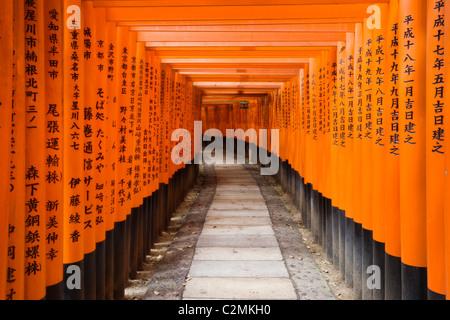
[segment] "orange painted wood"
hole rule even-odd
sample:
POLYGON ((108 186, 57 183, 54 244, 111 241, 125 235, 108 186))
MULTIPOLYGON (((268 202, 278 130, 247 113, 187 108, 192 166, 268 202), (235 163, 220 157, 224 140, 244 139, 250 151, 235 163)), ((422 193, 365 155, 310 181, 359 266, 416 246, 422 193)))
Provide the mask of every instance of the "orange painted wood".
MULTIPOLYGON (((0 39, 0 66, 3 73, 0 79, 0 148, 5 151, 3 156, 0 160, 0 176, 4 177, 0 183, 0 206, 6 209, 0 216, 0 299, 2 300, 10 298, 15 300, 14 288, 9 285, 7 290, 7 279, 12 277, 19 277, 23 278, 23 273, 20 275, 8 274, 8 262, 12 259, 8 255, 8 247, 9 221, 14 222, 16 219, 8 219, 11 213, 9 210, 10 200, 8 196, 11 190, 10 181, 10 174, 11 160, 10 155, 11 151, 12 107, 13 77, 13 44, 14 34, 12 29, 13 19, 15 15, 13 1, 11 0, 5 2, 0 14, 0 28, 2 31, 2 36, 0 39)), ((19 293, 18 297, 23 296, 23 289, 15 291, 19 293)), ((23 197, 22 203, 26 202, 23 197)), ((20 254, 20 247, 17 252, 20 254)), ((23 40, 23 32, 21 37, 23 40)), ((10 273, 13 270, 9 269, 10 273)), ((19 273, 21 271, 16 269, 19 273)))
POLYGON ((426 230, 427 238, 427 264, 428 288, 434 292, 443 295, 447 292, 446 288, 445 237, 445 209, 444 205, 445 187, 445 135, 445 123, 438 122, 442 115, 442 110, 436 106, 445 103, 444 89, 445 85, 443 75, 444 67, 439 67, 439 61, 444 62, 445 56, 440 55, 437 49, 444 48, 444 36, 438 35, 445 32, 443 19, 445 12, 445 7, 438 7, 434 1, 427 1, 427 36, 426 47, 434 50, 427 51, 426 64, 426 139, 426 216, 427 226, 426 230))
POLYGON ((46 180, 46 214, 45 218, 46 230, 45 242, 46 246, 45 254, 46 262, 46 285, 51 286, 60 283, 63 279, 63 239, 64 235, 63 224, 64 215, 63 208, 64 199, 63 168, 64 164, 63 159, 63 79, 62 63, 63 25, 62 23, 63 11, 61 0, 52 0, 44 2, 45 50, 45 86, 46 90, 45 101, 46 144, 45 149, 46 164, 45 168, 46 180))
POLYGON ((44 1, 36 1, 35 5, 25 4, 25 51, 35 52, 35 57, 25 62, 25 133, 26 141, 25 164, 25 254, 25 299, 30 300, 43 299, 46 294, 46 226, 43 222, 46 218, 46 182, 48 178, 45 161, 45 138, 46 134, 45 111, 45 75, 44 32, 45 27, 44 20, 44 1), (29 12, 34 12, 34 16, 29 12))
POLYGON ((426 186, 425 115, 426 91, 422 81, 426 78, 426 33, 421 31, 426 30, 426 2, 415 0, 407 1, 399 0, 399 35, 409 35, 408 28, 416 34, 414 40, 408 37, 400 37, 399 55, 400 61, 399 68, 400 72, 399 93, 400 97, 399 122, 400 128, 404 128, 400 132, 400 196, 401 230, 402 262, 413 267, 427 267, 426 250, 426 196, 422 189, 426 186), (414 21, 409 22, 407 16, 414 16, 414 21), (415 73, 408 72, 410 66, 414 67, 415 73), (408 41, 414 41, 415 45, 408 47, 408 41), (414 61, 410 60, 410 56, 414 61), (410 101, 414 101, 411 105, 410 101))
MULTIPOLYGON (((69 29, 66 25, 64 28, 63 56, 64 70, 71 70, 68 74, 63 77, 63 114, 64 132, 63 155, 64 159, 71 159, 71 161, 65 161, 63 177, 64 185, 64 220, 63 227, 64 231, 63 250, 63 258, 64 264, 76 263, 83 260, 84 256, 83 236, 84 206, 78 205, 78 199, 80 203, 84 203, 84 189, 83 164, 84 160, 83 147, 84 109, 84 64, 82 63, 84 51, 83 33, 81 29, 69 29)), ((65 9, 71 5, 81 6, 81 0, 65 0, 63 4, 65 9)), ((71 15, 64 11, 64 17, 63 21, 67 21, 71 15)), ((83 27, 82 21, 80 28, 83 27)))

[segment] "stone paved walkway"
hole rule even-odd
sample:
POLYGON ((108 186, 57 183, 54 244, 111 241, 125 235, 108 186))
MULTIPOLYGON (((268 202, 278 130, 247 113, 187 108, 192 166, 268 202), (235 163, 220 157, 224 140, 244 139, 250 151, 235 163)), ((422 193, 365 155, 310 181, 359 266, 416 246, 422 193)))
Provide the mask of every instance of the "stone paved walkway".
POLYGON ((217 187, 215 196, 207 214, 204 227, 198 241, 189 274, 190 280, 187 284, 182 299, 262 299, 267 300, 284 299, 297 299, 296 291, 287 271, 278 243, 273 230, 269 212, 264 199, 256 182, 243 166, 216 166, 217 187))

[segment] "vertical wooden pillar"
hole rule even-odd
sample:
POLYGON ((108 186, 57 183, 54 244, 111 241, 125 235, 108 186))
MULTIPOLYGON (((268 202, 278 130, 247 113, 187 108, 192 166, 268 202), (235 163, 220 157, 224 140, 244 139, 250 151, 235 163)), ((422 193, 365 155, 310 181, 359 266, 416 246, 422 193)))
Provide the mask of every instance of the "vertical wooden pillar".
POLYGON ((46 161, 45 171, 46 175, 46 236, 45 240, 46 246, 46 271, 47 299, 59 300, 63 299, 63 205, 63 165, 63 94, 62 49, 63 19, 62 4, 60 0, 45 1, 44 9, 45 27, 45 62, 46 66, 45 79, 46 90, 45 111, 46 133, 46 153, 45 157, 46 161))
MULTIPOLYGON (((446 290, 446 299, 450 301, 450 268, 447 268, 450 264, 450 157, 445 157, 445 181, 444 206, 445 238, 445 263, 447 267, 445 272, 445 276, 446 282, 445 286, 446 290)), ((448 84, 450 81, 450 51, 446 50, 444 57, 445 59, 444 63, 445 67, 444 78, 448 84)), ((450 24, 446 23, 444 29, 445 37, 445 43, 449 43, 450 39, 450 24)), ((450 103, 450 97, 449 86, 444 87, 445 103, 448 107, 450 103)), ((450 4, 445 7, 445 16, 446 18, 450 17, 450 4)), ((450 116, 450 108, 444 108, 444 114, 447 120, 450 116)), ((450 132, 450 121, 446 121, 444 128, 445 132, 450 132)), ((445 143, 445 153, 450 154, 450 143, 445 143)))
POLYGON ((426 215, 427 227, 426 231, 427 255, 428 299, 433 300, 445 299, 446 290, 445 285, 446 270, 445 259, 445 216, 444 211, 445 181, 445 154, 444 91, 445 49, 444 40, 445 2, 429 0, 427 4, 427 39, 426 46, 427 50, 426 65, 426 170, 426 215))
POLYGON ((108 178, 107 187, 107 195, 109 210, 105 211, 105 229, 106 233, 105 264, 105 300, 112 300, 114 297, 114 277, 116 268, 114 263, 115 259, 115 226, 117 211, 117 196, 116 192, 117 188, 116 164, 117 156, 117 93, 117 83, 118 79, 117 70, 117 61, 118 57, 117 46, 117 28, 115 22, 106 22, 106 35, 107 39, 106 44, 107 49, 105 67, 107 69, 106 98, 106 107, 108 111, 105 115, 106 125, 105 139, 107 151, 106 162, 106 166, 108 178))
POLYGON ((363 204, 362 199, 362 154, 363 126, 363 80, 364 82, 363 71, 364 67, 363 62, 363 27, 361 23, 355 24, 355 35, 354 58, 355 69, 354 76, 354 128, 353 153, 353 202, 353 218, 354 222, 353 239, 353 290, 355 299, 361 299, 362 297, 362 268, 362 208, 363 204))
POLYGON ((93 108, 94 146, 93 152, 94 168, 94 173, 97 178, 94 185, 94 190, 93 195, 95 198, 94 204, 95 238, 96 248, 95 246, 96 284, 96 300, 104 300, 106 297, 106 279, 107 269, 111 267, 106 264, 107 255, 106 248, 106 221, 110 215, 111 208, 110 199, 110 194, 111 190, 110 186, 112 174, 107 164, 108 158, 114 158, 111 152, 108 143, 108 139, 110 127, 108 117, 114 113, 108 108, 107 101, 109 92, 107 86, 107 51, 108 47, 107 42, 107 35, 106 14, 104 8, 98 8, 94 10, 94 18, 95 38, 92 42, 92 58, 95 64, 94 69, 96 74, 94 90, 95 94, 95 107, 93 108))
POLYGON ((26 126, 25 183, 26 187, 25 210, 25 299, 30 300, 43 299, 46 295, 46 263, 45 259, 46 247, 44 240, 46 236, 46 212, 45 208, 46 194, 45 189, 46 185, 45 150, 45 78, 44 31, 44 1, 37 1, 33 4, 25 3, 25 49, 29 54, 29 59, 25 61, 25 98, 26 126))
POLYGON ((115 209, 114 248, 114 299, 122 299, 127 281, 128 275, 126 256, 126 231, 127 227, 126 220, 128 212, 126 184, 128 147, 127 144, 127 134, 129 130, 128 118, 129 116, 129 100, 128 75, 129 71, 128 36, 128 29, 125 27, 117 27, 116 63, 116 70, 117 78, 115 82, 117 86, 116 131, 116 139, 115 183, 115 209))
MULTIPOLYGON (((399 37, 400 41, 399 52, 400 64, 399 93, 400 97, 399 104, 400 146, 400 201, 401 223, 402 269, 402 297, 407 300, 426 299, 427 295, 426 284, 427 277, 426 272, 426 197, 423 190, 426 185, 425 148, 425 115, 426 91, 423 82, 426 78, 426 54, 427 50, 426 43, 426 1, 418 0, 399 0, 399 37)), ((440 123, 439 116, 437 116, 436 123, 440 123)))
MULTIPOLYGON (((14 154, 17 145, 12 143, 16 137, 21 143, 19 135, 21 129, 24 136, 24 127, 17 123, 21 118, 24 123, 23 111, 18 112, 17 117, 12 118, 17 109, 23 109, 25 105, 17 105, 17 95, 14 96, 14 108, 12 108, 13 90, 22 89, 19 95, 23 97, 24 89, 24 76, 18 77, 18 73, 23 74, 24 67, 23 60, 13 57, 13 43, 17 43, 14 39, 15 34, 23 41, 24 37, 23 28, 18 30, 18 24, 23 23, 23 11, 17 15, 17 9, 13 1, 9 0, 4 2, 0 15, 0 29, 2 33, 0 40, 0 65, 2 72, 0 79, 0 147, 5 153, 0 159, 0 175, 5 178, 0 182, 0 207, 3 208, 0 217, 0 300, 14 300, 23 298, 23 269, 20 264, 22 257, 16 257, 16 253, 23 256, 23 244, 19 237, 23 235, 22 225, 24 220, 16 220, 14 214, 14 208, 10 206, 17 202, 22 204, 18 207, 24 210, 25 196, 19 188, 15 189, 17 182, 23 181, 24 172, 13 170, 14 164, 24 163, 24 154, 14 154), (14 72, 15 80, 13 89, 13 62, 16 68, 20 68, 19 72, 14 72), (23 174, 15 180, 16 174, 23 174), (19 160, 17 156, 23 156, 19 160), (22 199, 19 193, 23 194, 22 199), (14 30, 12 27, 14 22, 14 30)), ((23 47, 21 51, 15 54, 24 54, 23 47)), ((19 213, 18 219, 24 214, 19 213)), ((23 5, 18 6, 23 10, 23 5)))
POLYGON ((97 152, 95 119, 96 93, 96 76, 97 78, 95 52, 96 40, 95 15, 92 1, 83 1, 82 5, 83 29, 81 38, 84 44, 83 56, 85 77, 84 86, 85 97, 84 104, 81 108, 81 112, 84 122, 82 133, 84 139, 82 147, 84 156, 83 163, 83 179, 84 203, 80 204, 84 209, 84 219, 83 223, 84 235, 84 270, 85 274, 84 278, 85 300, 94 300, 96 295, 96 237, 95 208, 96 204, 95 189, 98 178, 95 168, 95 156, 97 152))
POLYGON ((385 255, 385 214, 386 208, 385 204, 386 166, 387 139, 385 129, 385 123, 388 114, 387 81, 389 74, 386 57, 387 49, 387 29, 388 7, 384 4, 377 4, 381 9, 381 14, 380 29, 375 28, 373 31, 373 53, 372 106, 372 116, 373 128, 372 139, 373 147, 372 145, 373 195, 373 264, 379 267, 381 272, 380 283, 380 287, 373 288, 373 296, 374 300, 384 300, 385 294, 385 263, 384 259, 385 255))
POLYGON ((372 115, 373 102, 374 96, 372 86, 374 79, 374 73, 373 66, 374 60, 372 30, 368 29, 366 21, 363 26, 363 100, 362 115, 363 119, 362 138, 362 211, 363 230, 362 235, 363 246, 362 265, 363 269, 362 288, 362 299, 371 301, 373 297, 372 290, 365 285, 368 277, 367 268, 373 264, 373 218, 372 214, 373 210, 373 204, 372 189, 373 191, 372 154, 373 124, 372 115))
POLYGON ((337 73, 337 86, 336 127, 337 130, 336 135, 337 142, 336 175, 336 188, 337 192, 336 197, 337 216, 339 235, 339 269, 342 277, 345 279, 345 212, 346 207, 345 200, 345 163, 346 159, 345 155, 347 146, 346 145, 347 140, 346 133, 346 104, 347 100, 346 85, 347 51, 346 42, 338 44, 337 73))
POLYGON ((354 165, 353 158, 354 126, 354 104, 355 100, 354 93, 354 71, 355 61, 354 57, 355 37, 355 33, 347 33, 346 49, 345 88, 345 137, 346 135, 344 155, 345 155, 344 170, 345 175, 343 189, 344 187, 344 194, 343 201, 345 209, 345 283, 350 288, 353 284, 353 233, 354 213, 353 196, 354 198, 353 185, 354 181, 353 176, 353 169, 354 165))
POLYGON ((63 68, 64 72, 63 83, 63 118, 64 128, 63 159, 71 159, 64 162, 63 176, 64 196, 62 205, 64 212, 63 231, 64 229, 63 250, 64 272, 64 300, 84 300, 84 205, 84 185, 83 166, 84 156, 83 152, 84 106, 84 69, 83 48, 84 44, 82 27, 84 22, 80 18, 81 0, 64 0, 63 39, 63 68), (71 286, 66 285, 70 282, 71 286))
POLYGON ((385 196, 386 203, 385 222, 386 251, 385 262, 385 300, 397 300, 401 299, 401 257, 400 230, 400 215, 399 200, 400 196, 399 177, 399 163, 400 153, 399 146, 400 142, 399 107, 399 76, 400 72, 399 41, 401 34, 399 33, 398 0, 391 0, 389 7, 389 11, 387 31, 387 63, 389 74, 387 81, 386 93, 388 100, 386 103, 389 109, 386 124, 386 131, 388 150, 386 157, 386 171, 385 196))
POLYGON ((336 57, 333 62, 332 67, 332 98, 330 107, 331 111, 331 132, 330 155, 330 161, 331 163, 330 168, 331 172, 330 177, 331 181, 331 185, 332 223, 333 259, 333 263, 336 268, 338 268, 340 263, 339 248, 339 210, 338 193, 339 195, 338 187, 338 159, 339 137, 339 113, 338 109, 339 105, 338 71, 338 66, 340 54, 339 53, 342 47, 343 43, 338 43, 337 49, 335 53, 336 57))

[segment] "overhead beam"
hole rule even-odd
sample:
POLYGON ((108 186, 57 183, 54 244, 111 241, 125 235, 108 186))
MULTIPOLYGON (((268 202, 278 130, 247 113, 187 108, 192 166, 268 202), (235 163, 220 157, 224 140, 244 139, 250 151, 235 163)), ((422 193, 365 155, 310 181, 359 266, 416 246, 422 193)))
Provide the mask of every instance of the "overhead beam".
POLYGON ((235 76, 226 75, 204 76, 193 75, 191 76, 186 76, 186 78, 194 82, 214 82, 218 83, 225 82, 243 82, 241 83, 248 82, 283 82, 291 80, 293 76, 270 76, 266 75, 260 76, 253 76, 249 75, 235 76))
POLYGON ((179 62, 175 63, 173 62, 169 65, 175 70, 179 70, 187 68, 234 68, 241 69, 254 68, 277 69, 281 68, 300 69, 305 68, 306 63, 309 63, 309 59, 304 59, 308 62, 296 63, 285 63, 281 65, 278 63, 273 63, 268 62, 264 63, 245 62, 211 63, 205 62, 201 63, 189 61, 187 63, 179 62))
POLYGON ((332 19, 341 16, 341 18, 360 18, 361 20, 370 16, 367 12, 367 3, 363 4, 353 4, 338 4, 320 5, 314 4, 282 6, 278 5, 256 6, 232 6, 222 5, 218 6, 204 7, 200 10, 196 7, 181 7, 177 6, 171 7, 130 7, 126 8, 118 7, 110 7, 106 8, 106 16, 109 21, 165 21, 188 20, 239 20, 250 19, 257 20, 280 19, 298 19, 323 18, 332 19))
POLYGON ((161 63, 176 64, 208 64, 212 63, 229 64, 266 64, 280 65, 287 64, 302 64, 309 63, 309 58, 193 58, 189 59, 181 58, 172 58, 170 59, 161 59, 161 63))
POLYGON ((312 18, 312 17, 300 19, 268 19, 266 20, 262 19, 256 20, 252 18, 231 20, 210 19, 202 20, 188 20, 184 19, 176 20, 143 20, 121 21, 116 21, 118 26, 212 26, 235 25, 266 25, 281 24, 285 25, 294 24, 333 24, 356 23, 361 23, 362 19, 358 17, 351 18, 338 16, 333 18, 312 18))
POLYGON ((193 82, 193 85, 197 87, 204 88, 231 88, 235 89, 246 88, 261 88, 265 89, 272 88, 280 88, 283 86, 284 82, 209 82, 203 81, 205 82, 193 82))
POLYGON ((218 88, 216 89, 202 89, 202 93, 205 95, 243 95, 241 94, 250 95, 264 95, 272 91, 272 89, 250 88, 232 89, 234 88, 218 88))
POLYGON ((264 41, 256 42, 206 42, 194 41, 188 42, 182 41, 170 42, 162 41, 164 42, 151 41, 146 43, 146 48, 152 48, 175 47, 179 48, 212 47, 222 48, 233 47, 273 47, 271 48, 280 47, 284 47, 288 45, 290 47, 299 47, 301 48, 310 46, 317 47, 336 47, 338 43, 337 41, 321 42, 288 42, 290 43, 273 41, 271 42, 264 41))
POLYGON ((168 58, 226 58, 230 57, 235 58, 245 58, 249 57, 256 58, 274 57, 281 58, 304 58, 315 57, 322 54, 322 51, 156 51, 157 54, 161 59, 168 58))
POLYGON ((179 31, 181 32, 138 32, 137 37, 137 41, 148 42, 175 42, 197 41, 204 42, 215 42, 219 39, 225 42, 260 42, 264 41, 285 42, 329 42, 346 41, 346 33, 342 33, 290 32, 288 33, 272 32, 259 33, 247 32, 187 32, 179 31))
POLYGON ((216 51, 249 51, 253 52, 258 51, 317 51, 330 50, 332 46, 328 47, 318 46, 305 46, 301 47, 291 46, 267 47, 251 46, 240 46, 220 47, 207 46, 203 47, 173 47, 169 48, 165 47, 155 47, 149 48, 149 50, 160 51, 209 51, 207 52, 216 51))
POLYGON ((351 32, 355 30, 355 26, 354 23, 337 23, 335 24, 275 24, 253 25, 232 25, 198 26, 183 26, 133 26, 129 29, 132 31, 161 32, 178 32, 182 31, 187 32, 223 32, 227 31, 236 32, 328 32, 332 33, 339 32, 351 32))
MULTIPOLYGON (((216 6, 219 4, 223 7, 223 3, 216 0, 125 0, 94 0, 94 7, 169 7, 206 6, 216 6)), ((317 1, 309 0, 227 0, 225 5, 232 6, 250 6, 248 5, 256 6, 279 5, 283 6, 305 4, 360 4, 362 3, 371 4, 371 2, 367 0, 315 0, 317 1)), ((390 0, 378 0, 377 3, 386 3, 390 0)))
POLYGON ((204 69, 198 68, 194 69, 178 69, 179 74, 186 75, 214 75, 218 74, 225 75, 289 75, 293 76, 298 75, 299 71, 298 69, 248 69, 250 68, 242 69, 237 69, 215 68, 206 68, 204 69))

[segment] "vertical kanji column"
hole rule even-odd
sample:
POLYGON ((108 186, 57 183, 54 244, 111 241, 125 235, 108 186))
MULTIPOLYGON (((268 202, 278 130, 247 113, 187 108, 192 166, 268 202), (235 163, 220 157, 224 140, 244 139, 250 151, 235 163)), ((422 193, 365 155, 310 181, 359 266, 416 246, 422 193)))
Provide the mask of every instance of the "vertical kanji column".
MULTIPOLYGON (((399 0, 399 36, 400 42, 399 51, 400 65, 399 92, 400 98, 399 102, 400 150, 400 202, 401 224, 402 266, 402 298, 407 300, 416 299, 426 299, 427 295, 426 284, 427 280, 426 271, 427 261, 426 256, 426 197, 423 191, 426 185, 425 148, 425 115, 426 91, 423 82, 426 78, 426 14, 427 10, 426 1, 420 0, 399 0)), ((439 125, 443 119, 443 115, 436 115, 435 124, 439 125)))
POLYGON ((59 300, 63 298, 63 206, 64 199, 63 188, 63 97, 62 49, 63 19, 62 4, 60 0, 45 1, 44 11, 45 25, 45 57, 46 69, 45 76, 46 92, 45 111, 46 133, 45 159, 46 193, 46 217, 45 221, 46 229, 46 251, 47 299, 54 300, 59 300))
POLYGON ((30 300, 43 299, 46 295, 46 274, 45 270, 46 264, 46 247, 45 243, 46 231, 45 225, 46 215, 45 203, 46 197, 46 180, 45 153, 45 66, 44 43, 44 1, 27 1, 24 8, 25 14, 25 49, 27 58, 25 62, 25 106, 26 118, 25 131, 26 143, 25 166, 25 183, 26 187, 25 212, 25 299, 30 300))
POLYGON ((84 181, 83 170, 84 156, 83 152, 84 106, 84 82, 83 35, 81 15, 81 0, 64 0, 63 39, 63 68, 64 72, 63 83, 63 120, 64 130, 63 159, 71 159, 64 162, 63 177, 64 200, 62 204, 64 212, 63 231, 64 229, 63 248, 64 274, 64 300, 77 300, 84 299, 84 250, 83 246, 84 240, 84 181))

